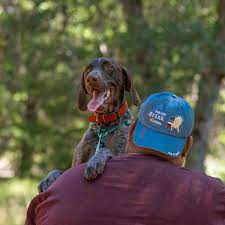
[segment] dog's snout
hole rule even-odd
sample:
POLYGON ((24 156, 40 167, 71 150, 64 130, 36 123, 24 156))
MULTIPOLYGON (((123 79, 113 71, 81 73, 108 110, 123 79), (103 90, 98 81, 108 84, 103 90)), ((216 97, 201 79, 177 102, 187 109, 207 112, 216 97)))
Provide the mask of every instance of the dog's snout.
POLYGON ((100 77, 98 73, 94 72, 93 72, 89 74, 88 75, 86 79, 88 83, 95 83, 99 81, 100 79, 100 77))

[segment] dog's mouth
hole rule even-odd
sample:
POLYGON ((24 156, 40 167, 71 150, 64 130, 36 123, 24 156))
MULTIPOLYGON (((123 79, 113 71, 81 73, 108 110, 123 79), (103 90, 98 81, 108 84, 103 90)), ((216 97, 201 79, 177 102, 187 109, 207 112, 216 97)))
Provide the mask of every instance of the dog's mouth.
POLYGON ((98 110, 98 108, 105 104, 110 102, 112 100, 114 89, 115 88, 111 87, 106 90, 102 91, 94 88, 92 90, 92 98, 89 102, 87 106, 89 111, 92 112, 94 112, 98 110))

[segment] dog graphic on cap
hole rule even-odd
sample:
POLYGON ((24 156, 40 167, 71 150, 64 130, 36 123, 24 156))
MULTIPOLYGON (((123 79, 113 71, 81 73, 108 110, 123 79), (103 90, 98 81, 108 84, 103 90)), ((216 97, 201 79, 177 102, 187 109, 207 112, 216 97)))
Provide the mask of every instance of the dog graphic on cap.
POLYGON ((168 125, 167 128, 170 128, 172 131, 173 129, 177 130, 178 134, 179 132, 179 130, 181 125, 183 121, 182 117, 181 116, 177 116, 175 117, 171 117, 169 122, 166 124, 168 125))

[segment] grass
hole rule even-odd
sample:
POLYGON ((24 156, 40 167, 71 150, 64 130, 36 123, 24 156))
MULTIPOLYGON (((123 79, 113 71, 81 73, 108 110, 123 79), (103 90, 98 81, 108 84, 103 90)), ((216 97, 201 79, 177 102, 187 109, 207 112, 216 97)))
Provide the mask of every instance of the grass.
POLYGON ((29 179, 23 179, 21 180, 14 178, 10 179, 0 179, 0 225, 4 225, 8 224, 13 225, 23 225, 25 221, 26 211, 28 205, 30 201, 37 193, 37 181, 29 179))

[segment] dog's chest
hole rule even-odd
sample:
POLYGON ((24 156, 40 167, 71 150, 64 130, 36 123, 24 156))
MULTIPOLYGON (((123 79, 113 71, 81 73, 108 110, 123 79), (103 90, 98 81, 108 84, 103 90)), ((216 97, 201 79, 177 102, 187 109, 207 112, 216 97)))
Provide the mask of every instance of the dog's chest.
MULTIPOLYGON (((100 147, 105 147, 111 150, 114 155, 119 155, 125 153, 125 148, 127 141, 128 133, 129 129, 129 125, 122 125, 117 129, 114 130, 113 129, 115 128, 113 126, 109 128, 103 129, 103 132, 99 132, 102 130, 97 126, 96 125, 92 127, 97 138, 97 143, 99 143, 99 138, 100 140, 100 147), (114 131, 111 132, 111 130, 113 130, 114 131)), ((97 146, 96 144, 95 149, 96 151, 97 146)))

